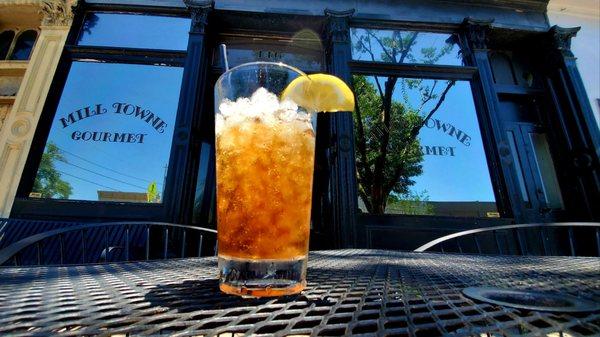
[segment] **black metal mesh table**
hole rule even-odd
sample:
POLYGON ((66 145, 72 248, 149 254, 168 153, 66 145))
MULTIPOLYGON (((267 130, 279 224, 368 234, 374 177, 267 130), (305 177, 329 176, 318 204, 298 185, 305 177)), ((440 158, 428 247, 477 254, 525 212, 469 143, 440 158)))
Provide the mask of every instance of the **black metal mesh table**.
POLYGON ((101 335, 106 336, 147 335, 208 336, 276 335, 287 336, 333 336, 353 334, 388 336, 429 336, 448 335, 499 336, 520 334, 534 336, 600 336, 600 313, 561 314, 519 310, 473 301, 463 296, 460 291, 467 286, 491 286, 565 293, 600 302, 600 259, 564 257, 503 257, 407 253, 370 250, 343 250, 311 252, 308 274, 308 287, 302 295, 268 299, 243 299, 218 293, 216 258, 172 260, 63 267, 0 268, 0 335, 101 335))

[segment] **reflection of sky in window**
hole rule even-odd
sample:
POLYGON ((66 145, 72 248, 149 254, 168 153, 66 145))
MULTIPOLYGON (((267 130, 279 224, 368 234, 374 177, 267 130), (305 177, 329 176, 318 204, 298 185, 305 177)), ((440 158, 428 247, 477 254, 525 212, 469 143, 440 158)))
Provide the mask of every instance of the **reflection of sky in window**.
MULTIPOLYGON (((377 39, 381 41, 392 38, 394 31, 390 30, 370 30, 359 28, 351 28, 352 52, 352 57, 354 60, 367 61, 384 61, 383 56, 386 54, 377 39), (369 32, 374 35, 369 36, 370 41, 370 45, 364 40, 365 46, 373 53, 373 58, 368 52, 355 48, 360 45, 360 37, 367 37, 369 32)), ((403 63, 424 63, 423 50, 429 48, 435 47, 437 51, 447 46, 446 40, 452 35, 445 33, 418 32, 417 37, 410 51, 408 56, 403 63), (415 59, 410 59, 412 55, 415 59)), ((442 65, 462 65, 462 61, 459 55, 459 49, 457 45, 453 45, 451 50, 442 56, 434 63, 442 65)), ((401 31, 400 36, 404 38, 415 32, 401 31)))
POLYGON ((73 192, 69 199, 90 200, 98 200, 97 190, 145 193, 151 181, 155 181, 162 197, 164 179, 168 163, 182 75, 182 68, 144 65, 73 62, 53 123, 48 142, 53 142, 61 149, 68 163, 55 162, 55 166, 61 174, 61 178, 71 184, 73 192), (71 136, 74 131, 101 131, 146 134, 143 143, 132 143, 72 140, 71 136), (150 110, 167 123, 164 133, 160 133, 149 124, 134 115, 116 114, 112 105, 116 102, 130 103, 150 110), (102 104, 108 111, 104 114, 86 118, 69 125, 64 129, 59 119, 81 108, 102 104))
MULTIPOLYGON (((495 201, 482 140, 469 82, 465 81, 457 81, 448 93, 442 105, 431 118, 451 124, 471 137, 470 145, 466 146, 454 137, 435 128, 422 128, 418 136, 422 145, 435 146, 454 147, 455 156, 424 155, 422 175, 411 178, 416 182, 410 190, 417 193, 426 190, 430 201, 495 201)), ((410 89, 406 91, 409 104, 414 107, 418 107, 421 101, 421 95, 417 89, 410 89)), ((404 102, 401 88, 403 79, 399 79, 392 96, 395 101, 404 102)), ((436 99, 428 102, 421 111, 421 116, 426 116, 437 103, 436 99)), ((447 80, 439 80, 435 91, 439 95, 446 86, 447 80)), ((429 86, 433 85, 434 80, 423 80, 422 84, 429 86)), ((380 83, 385 83, 386 77, 379 77, 380 83)), ((374 83, 374 77, 367 77, 370 83, 374 83)))
POLYGON ((141 15, 135 14, 124 14, 90 13, 87 17, 81 32, 78 43, 79 45, 96 46, 104 46, 134 48, 162 49, 167 50, 187 50, 188 33, 190 28, 190 19, 179 17, 141 15))

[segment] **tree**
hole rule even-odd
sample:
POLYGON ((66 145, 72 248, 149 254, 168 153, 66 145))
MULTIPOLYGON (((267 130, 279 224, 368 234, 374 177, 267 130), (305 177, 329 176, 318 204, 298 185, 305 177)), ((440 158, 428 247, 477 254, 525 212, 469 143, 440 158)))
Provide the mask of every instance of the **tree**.
POLYGON ((403 195, 398 195, 393 192, 389 194, 387 208, 388 212, 400 214, 421 215, 434 215, 434 208, 432 204, 428 202, 429 198, 427 195, 427 191, 424 190, 419 193, 411 191, 403 195))
MULTIPOLYGON (((410 79, 393 76, 382 78, 374 76, 372 82, 364 76, 353 76, 353 84, 357 100, 354 115, 354 122, 357 153, 357 174, 359 194, 370 213, 383 214, 392 191, 397 196, 411 196, 409 187, 415 184, 412 178, 421 174, 423 156, 417 136, 421 128, 430 117, 439 109, 454 81, 446 81, 445 87, 441 92, 437 82, 443 82, 435 79, 430 86, 422 79, 410 79), (420 99, 416 107, 410 104, 407 91, 419 91, 420 99), (403 101, 394 100, 393 95, 399 81, 403 101), (425 107, 437 100, 434 107, 425 113, 425 107)), ((421 48, 419 55, 413 51, 419 32, 409 32, 393 31, 390 36, 378 35, 379 30, 354 30, 355 41, 354 48, 359 55, 366 55, 372 61, 381 61, 394 64, 401 64, 407 62, 433 64, 452 50, 452 44, 448 43, 438 51, 436 47, 421 48)))
POLYGON ((45 153, 44 151, 39 167, 37 176, 34 182, 33 191, 41 193, 41 198, 58 198, 67 199, 72 193, 72 186, 66 181, 62 180, 61 175, 55 167, 55 161, 61 161, 66 162, 66 159, 58 147, 54 143, 50 142, 46 146, 45 153))

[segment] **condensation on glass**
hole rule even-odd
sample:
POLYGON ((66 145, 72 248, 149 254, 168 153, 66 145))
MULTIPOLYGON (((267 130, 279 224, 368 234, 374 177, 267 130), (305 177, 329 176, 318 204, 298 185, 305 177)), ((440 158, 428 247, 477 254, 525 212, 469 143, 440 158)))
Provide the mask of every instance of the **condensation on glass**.
POLYGON ((15 36, 15 32, 11 30, 7 30, 0 33, 0 60, 5 60, 7 57, 14 38, 15 36))
MULTIPOLYGON (((229 66, 232 67, 245 63, 258 61, 277 62, 281 62, 295 67, 309 73, 323 71, 323 48, 322 43, 318 35, 309 30, 299 32, 291 38, 252 37, 242 36, 223 36, 220 42, 227 45, 227 53, 229 66)), ((216 48, 213 55, 212 65, 223 68, 223 60, 221 48, 216 48)))
POLYGON ((74 61, 72 65, 54 117, 30 197, 60 199, 152 203, 162 202, 183 70, 179 67, 74 61))
POLYGON ((413 63, 418 64, 455 65, 459 66, 463 64, 459 52, 460 48, 456 43, 456 38, 454 34, 448 33, 431 32, 400 30, 388 30, 357 28, 351 28, 352 54, 352 59, 359 61, 368 61, 383 62, 395 64, 413 63))
POLYGON ((91 12, 87 14, 78 38, 78 45, 87 46, 97 46, 152 49, 169 50, 179 50, 183 51, 187 49, 188 34, 190 27, 190 19, 183 17, 151 15, 133 14, 120 13, 116 14, 110 13, 91 12))
POLYGON ((429 79, 353 75, 353 85, 358 103, 354 113, 355 143, 359 189, 359 206, 363 212, 375 214, 401 214, 476 217, 498 217, 498 213, 477 115, 468 81, 435 80, 429 79), (385 97, 392 97, 387 103, 385 97))
POLYGON ((540 177, 547 207, 553 209, 564 209, 563 201, 556 173, 547 138, 545 133, 539 133, 529 133, 529 139, 533 148, 535 157, 535 166, 540 177))

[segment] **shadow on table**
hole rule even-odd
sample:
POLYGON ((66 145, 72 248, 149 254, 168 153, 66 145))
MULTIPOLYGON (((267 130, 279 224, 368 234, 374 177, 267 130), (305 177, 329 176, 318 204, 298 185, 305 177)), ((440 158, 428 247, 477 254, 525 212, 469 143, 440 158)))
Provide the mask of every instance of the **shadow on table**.
POLYGON ((283 304, 294 302, 306 302, 306 306, 310 306, 313 303, 321 304, 329 299, 313 298, 308 298, 303 294, 271 298, 244 298, 222 293, 219 289, 217 279, 206 279, 204 280, 190 280, 175 284, 161 284, 152 289, 145 295, 145 299, 153 306, 158 306, 170 309, 176 309, 180 312, 189 312, 201 310, 219 310, 224 309, 253 307, 267 305, 275 305, 280 307, 283 304))

